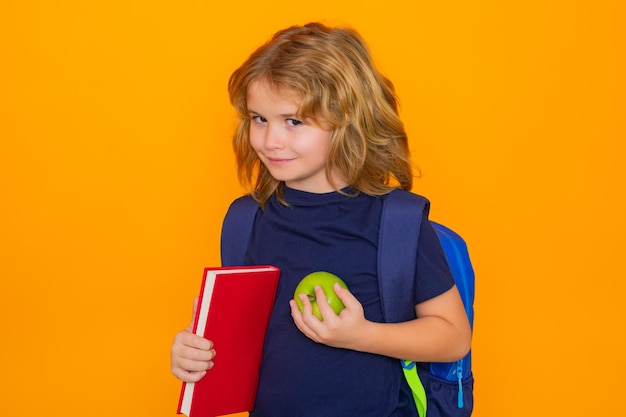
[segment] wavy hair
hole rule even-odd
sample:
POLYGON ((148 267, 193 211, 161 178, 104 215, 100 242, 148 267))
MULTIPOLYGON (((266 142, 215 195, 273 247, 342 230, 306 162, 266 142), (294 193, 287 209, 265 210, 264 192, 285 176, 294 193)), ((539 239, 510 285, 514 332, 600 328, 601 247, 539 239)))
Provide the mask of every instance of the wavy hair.
POLYGON ((332 28, 319 23, 310 23, 303 26, 293 26, 278 32, 267 42, 252 53, 248 59, 231 75, 228 84, 229 98, 239 117, 233 140, 239 180, 262 206, 274 192, 284 205, 282 191, 284 184, 274 178, 260 161, 249 140, 250 119, 247 104, 247 89, 253 81, 263 81, 278 92, 292 92, 302 98, 297 116, 310 118, 331 132, 331 141, 326 167, 327 178, 331 181, 330 173, 337 169, 356 193, 362 192, 371 195, 382 195, 394 188, 411 189, 413 178, 407 135, 398 114, 398 102, 392 83, 376 69, 366 43, 357 32, 348 28, 332 28))

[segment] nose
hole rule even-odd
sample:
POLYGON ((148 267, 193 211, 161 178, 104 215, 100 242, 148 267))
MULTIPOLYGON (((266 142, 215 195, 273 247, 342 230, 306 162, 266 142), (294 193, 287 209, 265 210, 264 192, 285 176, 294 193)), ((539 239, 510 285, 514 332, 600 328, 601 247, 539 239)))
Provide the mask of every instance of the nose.
POLYGON ((274 125, 268 124, 268 125, 265 131, 264 146, 268 149, 282 149, 284 146, 284 139, 280 128, 274 125))

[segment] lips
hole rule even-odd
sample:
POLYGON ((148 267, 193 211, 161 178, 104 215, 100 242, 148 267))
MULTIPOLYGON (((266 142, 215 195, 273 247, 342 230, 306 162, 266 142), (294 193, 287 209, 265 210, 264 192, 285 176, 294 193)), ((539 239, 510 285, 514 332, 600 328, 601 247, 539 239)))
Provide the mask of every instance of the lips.
POLYGON ((271 157, 267 157, 267 161, 273 165, 284 165, 293 160, 293 158, 281 158, 271 157))

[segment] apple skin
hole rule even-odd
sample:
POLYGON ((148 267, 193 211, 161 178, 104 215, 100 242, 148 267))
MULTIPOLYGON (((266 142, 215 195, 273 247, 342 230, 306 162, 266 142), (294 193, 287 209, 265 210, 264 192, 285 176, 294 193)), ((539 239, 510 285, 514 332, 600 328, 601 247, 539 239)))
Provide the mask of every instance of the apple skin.
POLYGON ((303 293, 307 295, 312 305, 312 312, 318 319, 323 320, 322 316, 317 303, 314 288, 318 285, 322 288, 327 299, 328 303, 335 313, 339 314, 345 307, 343 303, 336 294, 333 288, 334 283, 338 283, 343 288, 348 288, 344 281, 334 274, 324 271, 317 271, 309 274, 304 277, 297 286, 294 293, 294 298, 300 311, 304 310, 299 295, 303 293))

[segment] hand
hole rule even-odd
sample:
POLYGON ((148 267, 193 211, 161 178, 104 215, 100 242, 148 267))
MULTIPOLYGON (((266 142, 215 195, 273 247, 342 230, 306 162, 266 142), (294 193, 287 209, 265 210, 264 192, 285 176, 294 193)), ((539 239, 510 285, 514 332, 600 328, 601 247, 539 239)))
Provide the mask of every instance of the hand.
POLYGON ((346 307, 339 315, 335 314, 329 304, 322 288, 317 285, 315 289, 317 303, 323 319, 322 321, 312 314, 312 306, 307 296, 303 294, 299 295, 303 305, 302 313, 294 300, 290 300, 291 314, 298 329, 309 338, 317 342, 331 346, 358 350, 362 340, 367 337, 369 322, 365 319, 362 305, 349 291, 335 283, 333 289, 346 307))
POLYGON ((216 354, 212 342, 193 333, 193 322, 197 308, 198 298, 196 297, 193 304, 193 312, 191 324, 185 329, 177 333, 171 348, 171 371, 177 378, 184 382, 196 382, 205 376, 207 371, 213 367, 213 359, 216 354))

